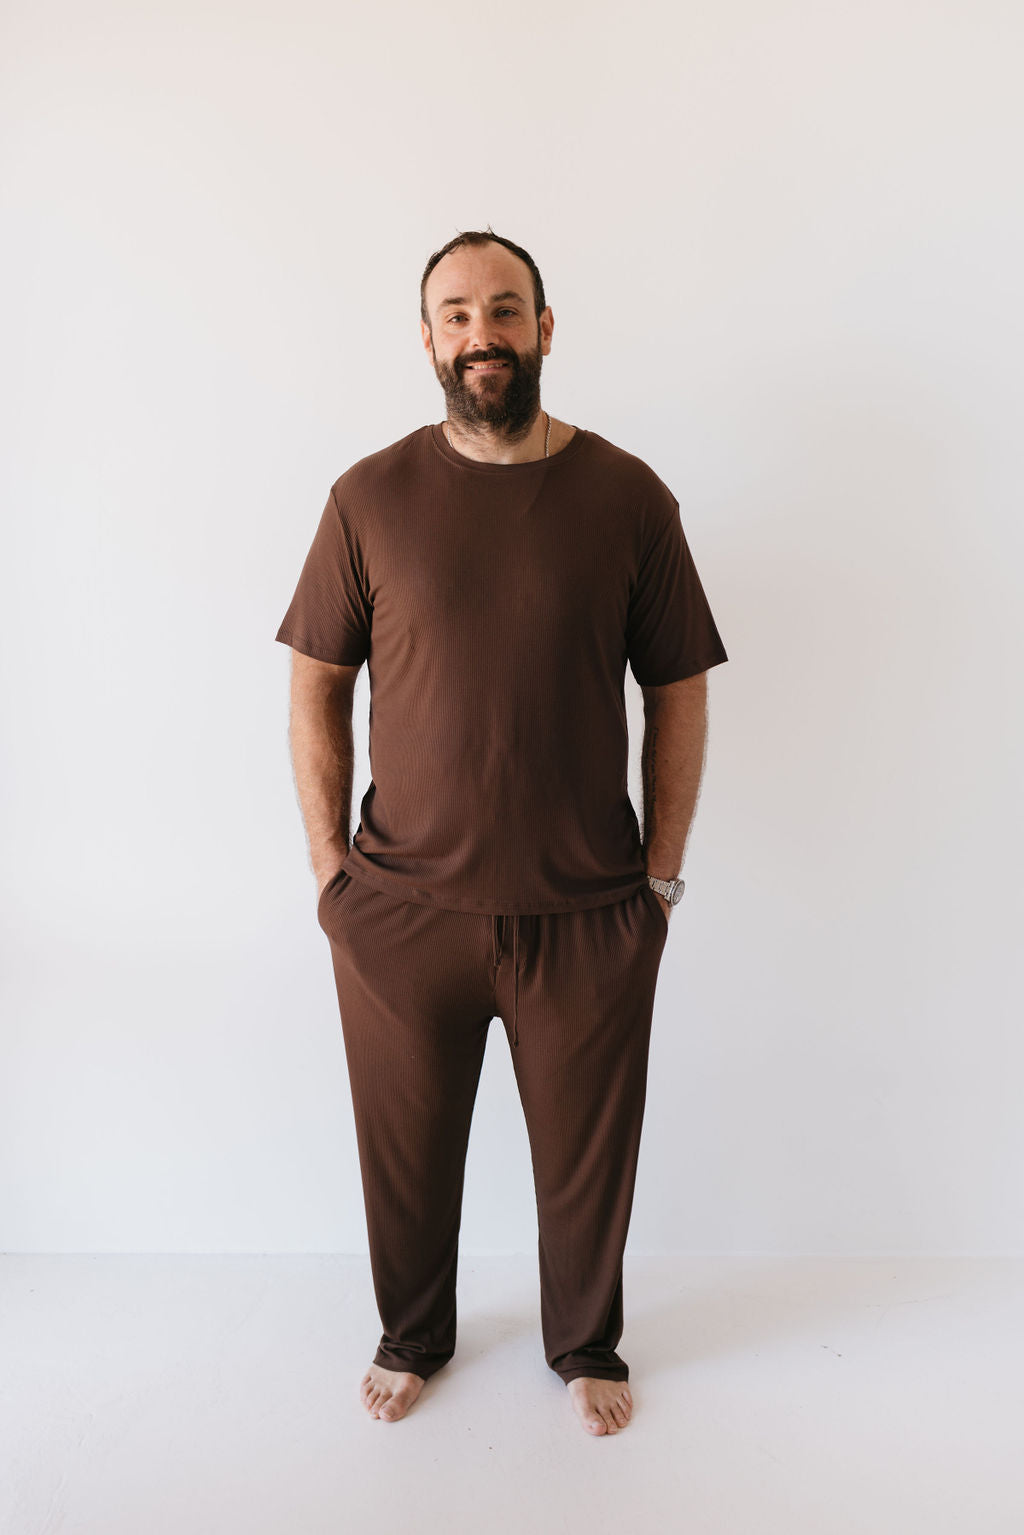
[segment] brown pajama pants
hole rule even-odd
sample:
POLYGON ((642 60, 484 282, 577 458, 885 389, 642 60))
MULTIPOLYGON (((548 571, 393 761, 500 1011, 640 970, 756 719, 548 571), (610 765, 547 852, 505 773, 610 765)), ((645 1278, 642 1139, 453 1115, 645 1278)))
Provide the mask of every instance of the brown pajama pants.
POLYGON ((473 1108, 491 1019, 500 1015, 508 1036, 531 1149, 538 1214, 542 1336, 547 1364, 567 1383, 581 1375, 628 1381, 629 1367, 615 1351, 623 1330, 623 1256, 632 1206, 644 1109, 654 995, 669 921, 646 879, 627 898, 594 908, 538 915, 471 914, 404 900, 341 867, 320 895, 317 919, 330 941, 353 1102, 374 1287, 383 1333, 373 1363, 429 1378, 453 1356, 456 1343, 456 1282, 465 1164, 473 1108))

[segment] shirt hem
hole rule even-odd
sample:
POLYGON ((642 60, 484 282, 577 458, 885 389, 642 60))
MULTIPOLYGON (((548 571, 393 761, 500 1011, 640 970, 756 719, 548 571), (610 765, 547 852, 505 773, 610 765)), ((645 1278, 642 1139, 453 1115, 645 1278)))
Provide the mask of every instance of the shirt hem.
POLYGON ((275 641, 282 643, 308 657, 334 665, 345 666, 362 666, 367 659, 366 654, 358 659, 338 660, 335 654, 328 653, 327 647, 320 645, 301 636, 282 626, 275 635, 275 641))
POLYGON ((629 899, 648 882, 646 873, 641 873, 626 885, 552 902, 536 903, 504 903, 497 899, 480 901, 446 898, 440 899, 420 887, 406 883, 400 877, 391 875, 369 865, 366 855, 352 845, 341 866, 354 877, 399 900, 441 909, 488 916, 498 915, 509 916, 549 915, 596 908, 629 899))
POLYGON ((649 680, 638 677, 635 671, 633 673, 634 679, 640 687, 658 687, 667 686, 674 682, 685 680, 701 675, 718 665, 727 662, 729 658, 722 647, 701 660, 685 663, 674 671, 670 676, 649 680))

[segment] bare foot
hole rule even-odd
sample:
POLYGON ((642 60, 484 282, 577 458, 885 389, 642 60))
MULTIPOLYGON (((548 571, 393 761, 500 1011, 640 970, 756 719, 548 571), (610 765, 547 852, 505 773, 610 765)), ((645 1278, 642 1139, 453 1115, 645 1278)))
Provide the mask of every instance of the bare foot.
POLYGON ((568 1382, 568 1389, 575 1409, 585 1429, 592 1434, 618 1433, 629 1422, 632 1412, 632 1398, 626 1381, 613 1381, 583 1376, 568 1382))
POLYGON ((372 1363, 360 1384, 360 1398, 372 1417, 392 1421, 402 1418, 417 1398, 426 1380, 415 1373, 392 1371, 372 1363))

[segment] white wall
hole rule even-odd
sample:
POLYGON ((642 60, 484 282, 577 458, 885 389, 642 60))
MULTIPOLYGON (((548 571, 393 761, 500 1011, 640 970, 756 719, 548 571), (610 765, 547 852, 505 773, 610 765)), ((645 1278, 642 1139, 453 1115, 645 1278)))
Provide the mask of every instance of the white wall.
MULTIPOLYGON (((445 412, 418 336, 418 281, 427 256, 459 230, 491 223, 537 257, 556 319, 544 406, 646 458, 672 487, 731 660, 711 673, 707 774, 662 967, 632 1252, 1024 1253, 1021 997, 1021 302, 1019 8, 1004 3, 724 4, 488 8, 69 4, 9 10, 3 43, 3 621, 3 1057, 0 1081, 0 1245, 9 1250, 364 1250, 365 1226, 337 1002, 287 756, 287 650, 273 641, 330 484, 351 462, 445 412)), ((463 1251, 536 1248, 528 1147, 500 1022, 493 1023, 470 1151, 463 1251)), ((353 823, 367 782, 365 671, 356 690, 360 745, 353 823)))

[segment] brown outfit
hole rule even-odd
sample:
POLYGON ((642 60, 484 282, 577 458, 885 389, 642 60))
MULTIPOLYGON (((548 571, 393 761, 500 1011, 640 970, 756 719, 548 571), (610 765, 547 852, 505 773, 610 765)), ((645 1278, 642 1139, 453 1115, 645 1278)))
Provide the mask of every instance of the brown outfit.
POLYGON ((544 1346, 548 1364, 567 1382, 583 1374, 628 1380, 628 1367, 615 1351, 622 1329, 622 1262, 636 1175, 655 987, 668 921, 646 879, 638 823, 627 789, 628 738, 623 686, 626 662, 641 685, 660 685, 701 672, 728 659, 680 524, 678 501, 647 464, 587 430, 550 458, 505 466, 471 460, 448 445, 440 426, 426 426, 350 467, 333 486, 277 639, 316 659, 370 668, 370 781, 355 838, 341 868, 321 894, 317 916, 330 941, 354 1105, 375 1289, 384 1330, 375 1363, 428 1377, 454 1353, 456 1272, 465 1156, 474 1099, 491 1017, 512 1018, 513 1061, 530 1139, 537 1195, 544 1346))

